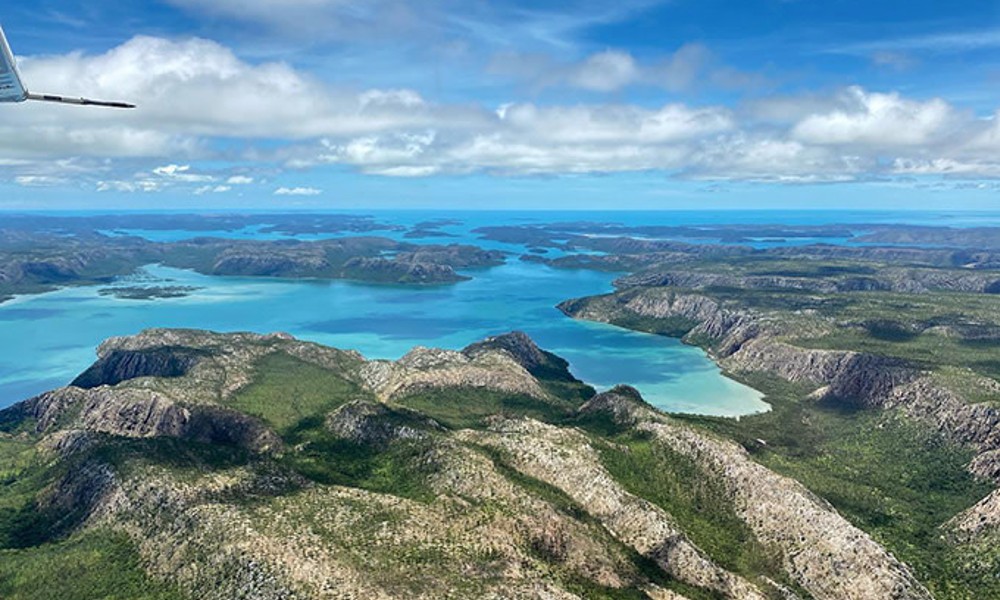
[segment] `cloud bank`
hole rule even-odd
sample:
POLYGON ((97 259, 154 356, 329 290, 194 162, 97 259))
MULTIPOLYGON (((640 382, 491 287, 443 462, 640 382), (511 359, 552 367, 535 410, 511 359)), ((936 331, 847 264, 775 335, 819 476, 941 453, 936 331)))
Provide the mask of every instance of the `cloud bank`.
MULTIPOLYGON (((0 178, 24 186, 61 185, 80 180, 100 191, 148 192, 181 187, 196 193, 225 193, 237 186, 264 185, 268 175, 338 165, 376 176, 411 177, 474 173, 519 176, 657 171, 679 178, 782 182, 838 182, 890 177, 941 176, 965 179, 1000 178, 1000 114, 981 116, 940 98, 909 98, 895 92, 850 87, 831 94, 773 98, 737 108, 672 101, 660 104, 613 102, 560 104, 513 101, 498 106, 430 101, 413 89, 349 89, 330 86, 285 63, 244 61, 227 47, 206 39, 169 39, 141 36, 99 55, 73 54, 22 59, 22 71, 31 88, 130 100, 140 105, 134 112, 102 111, 44 105, 15 105, 0 111, 0 178), (202 173, 189 164, 208 159, 236 166, 202 173)), ((680 90, 705 71, 707 53, 691 44, 659 63, 640 65, 627 53, 615 50, 600 51, 575 64, 559 66, 561 84, 595 92, 611 92, 636 83, 680 90)), ((292 185, 274 190, 276 195, 314 195, 319 189, 292 185)), ((312 0, 297 0, 307 9, 312 0)))

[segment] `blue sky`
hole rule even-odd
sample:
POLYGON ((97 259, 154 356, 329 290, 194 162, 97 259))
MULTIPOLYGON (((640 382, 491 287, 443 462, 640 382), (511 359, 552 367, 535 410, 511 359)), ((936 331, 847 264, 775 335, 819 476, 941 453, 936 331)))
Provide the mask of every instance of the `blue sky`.
POLYGON ((26 83, 34 90, 128 100, 140 105, 133 113, 44 105, 0 106, 0 209, 248 207, 303 208, 461 207, 466 208, 995 208, 1000 182, 1000 2, 746 0, 510 2, 365 0, 163 0, 158 2, 41 0, 3 7, 0 17, 17 54, 26 83))

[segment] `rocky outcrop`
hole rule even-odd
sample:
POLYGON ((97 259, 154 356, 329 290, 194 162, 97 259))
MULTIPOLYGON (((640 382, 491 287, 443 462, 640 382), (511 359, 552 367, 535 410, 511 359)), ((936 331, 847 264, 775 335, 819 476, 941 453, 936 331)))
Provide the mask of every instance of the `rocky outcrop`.
POLYGON ((955 540, 962 543, 980 539, 986 536, 1000 535, 1000 490, 996 490, 980 502, 951 519, 945 526, 945 530, 952 535, 955 540))
POLYGON ((854 352, 806 349, 767 338, 761 338, 741 345, 740 349, 722 360, 723 367, 733 371, 762 372, 773 373, 789 381, 810 383, 821 387, 814 395, 818 398, 867 407, 881 407, 887 404, 889 396, 897 387, 914 381, 921 373, 902 361, 874 355, 854 352))
POLYGON ((397 361, 370 361, 360 368, 360 376, 365 386, 383 400, 389 400, 424 390, 439 388, 475 388, 515 394, 522 394, 544 400, 549 396, 540 386, 535 378, 508 353, 495 351, 479 353, 472 357, 460 352, 417 347, 397 361))
POLYGON ((445 265, 455 268, 477 268, 501 265, 505 262, 507 253, 502 251, 481 249, 474 246, 451 244, 453 245, 414 246, 412 250, 401 251, 392 258, 397 262, 406 264, 429 265, 445 265))
POLYGON ((430 504, 346 487, 309 485, 258 466, 239 467, 193 477, 179 477, 152 466, 106 491, 88 522, 125 531, 136 541, 143 565, 155 576, 173 581, 186 593, 197 598, 251 598, 269 600, 288 598, 402 598, 429 599, 444 597, 554 599, 579 599, 563 581, 587 582, 613 589, 645 587, 660 597, 678 598, 647 583, 620 547, 612 542, 600 527, 567 514, 515 484, 498 472, 491 460, 461 444, 446 440, 426 459, 434 464, 433 486, 439 498, 430 504))
POLYGON ((185 348, 160 347, 155 349, 134 351, 110 350, 101 355, 98 361, 73 381, 71 385, 83 388, 92 388, 104 385, 115 385, 123 381, 143 377, 171 378, 184 376, 197 364, 201 357, 201 353, 185 348))
POLYGON ((501 350, 506 352, 526 370, 532 372, 548 362, 548 358, 545 352, 541 350, 528 335, 520 331, 516 331, 506 334, 487 338, 483 341, 472 344, 463 349, 462 353, 471 358, 493 351, 501 350))
POLYGON ((639 391, 628 385, 618 385, 608 391, 596 395, 577 409, 580 415, 598 415, 609 416, 614 423, 624 426, 632 426, 636 424, 639 418, 645 415, 645 410, 650 408, 643 399, 639 391))
POLYGON ((979 454, 970 462, 969 469, 974 475, 1000 483, 1000 408, 992 403, 970 403, 951 390, 945 388, 929 377, 921 377, 907 384, 894 388, 885 398, 883 405, 887 408, 897 408, 906 414, 932 426, 946 438, 976 449, 979 454))
POLYGON ((954 442, 971 446, 980 453, 969 465, 971 473, 1000 482, 1000 437, 995 432, 1000 421, 1000 410, 992 403, 972 404, 936 382, 920 369, 898 359, 858 352, 804 348, 793 343, 797 336, 817 336, 825 332, 821 329, 811 331, 805 325, 747 309, 730 309, 708 296, 679 292, 671 288, 630 288, 614 294, 565 302, 559 307, 572 317, 614 323, 629 315, 657 319, 685 319, 691 322, 683 340, 705 346, 725 369, 734 372, 763 372, 773 374, 789 381, 815 386, 814 399, 867 408, 896 409, 929 425, 954 442))
POLYGON ((622 388, 595 397, 583 410, 592 414, 604 411, 618 422, 648 433, 659 443, 692 460, 704 470, 705 475, 719 481, 731 496, 735 511, 762 543, 780 550, 786 570, 793 579, 817 599, 930 599, 930 595, 913 577, 907 568, 864 532, 850 524, 829 505, 792 479, 781 476, 752 460, 742 447, 676 423, 646 406, 632 389, 622 388))
POLYGON ((259 245, 250 248, 238 247, 225 250, 218 256, 211 268, 212 274, 220 275, 241 276, 290 277, 315 275, 330 269, 331 265, 322 248, 311 245, 274 247, 259 245))
MULTIPOLYGON (((95 388, 67 387, 35 398, 0 416, 0 423, 33 423, 46 457, 76 465, 39 497, 54 511, 74 510, 70 526, 99 526, 126 533, 136 544, 143 568, 156 577, 171 581, 192 597, 277 599, 296 597, 437 598, 445 588, 456 597, 511 598, 576 598, 579 586, 646 592, 652 599, 681 597, 655 586, 634 553, 650 559, 670 578, 729 599, 796 598, 748 565, 738 574, 718 564, 686 535, 683 524, 662 508, 626 490, 604 467, 598 448, 616 441, 576 428, 502 416, 488 418, 485 430, 447 430, 425 415, 393 404, 392 399, 423 390, 463 388, 472 403, 478 389, 566 402, 531 374, 562 365, 522 333, 497 336, 458 352, 417 348, 398 361, 364 361, 359 355, 300 342, 287 336, 159 330, 109 341, 100 348, 95 388), (316 428, 286 444, 258 419, 231 409, 233 394, 255 376, 255 364, 275 353, 286 353, 356 384, 334 411, 323 405, 312 415, 316 428), (174 461, 147 450, 161 445, 130 441, 154 436, 198 441, 174 461), (199 357, 182 375, 168 377, 171 352, 199 357), (220 462, 200 458, 214 444, 248 449, 220 462), (100 461, 105 443, 124 464, 100 461), (351 483, 351 488, 329 484, 330 473, 351 483)), ((755 463, 741 447, 673 421, 645 404, 636 389, 620 386, 586 401, 579 413, 630 428, 691 461, 724 490, 736 513, 766 549, 779 548, 787 575, 816 599, 853 598, 925 599, 929 597, 897 560, 802 486, 755 463)), ((676 300, 675 310, 716 318, 726 310, 693 298, 676 300)), ((828 377, 847 367, 831 357, 816 358, 815 373, 828 377)), ((758 343, 752 339, 732 356, 758 343)))
POLYGON ((265 452, 281 447, 280 439, 260 421, 241 413, 220 407, 201 405, 186 406, 156 392, 140 389, 102 387, 93 389, 64 388, 43 394, 25 402, 24 406, 28 414, 36 420, 36 431, 43 434, 54 433, 57 429, 71 429, 133 438, 168 437, 239 446, 255 452, 265 452))
POLYGON ((383 403, 359 400, 344 405, 326 417, 326 429, 336 436, 359 444, 383 447, 396 440, 426 439, 431 431, 443 431, 443 427, 435 421, 416 412, 400 407, 391 407, 383 403))
POLYGON ((465 439, 502 450, 516 468, 563 491, 604 525, 617 538, 640 553, 651 558, 671 576, 690 585, 710 589, 728 598, 743 600, 764 599, 764 595, 756 586, 716 565, 686 537, 671 517, 658 507, 625 491, 601 465, 599 457, 582 434, 527 419, 513 420, 497 419, 488 433, 462 432, 465 439))
POLYGON ((297 340, 288 334, 278 333, 264 335, 249 333, 219 334, 205 331, 174 329, 151 329, 134 336, 112 338, 102 343, 98 350, 98 363, 88 371, 97 370, 113 356, 155 356, 157 361, 144 361, 151 366, 180 363, 187 365, 184 375, 171 378, 139 379, 125 379, 131 387, 149 387, 187 404, 213 404, 224 402, 236 392, 250 383, 257 363, 272 353, 283 352, 308 363, 340 372, 347 376, 365 359, 357 352, 339 350, 297 340))

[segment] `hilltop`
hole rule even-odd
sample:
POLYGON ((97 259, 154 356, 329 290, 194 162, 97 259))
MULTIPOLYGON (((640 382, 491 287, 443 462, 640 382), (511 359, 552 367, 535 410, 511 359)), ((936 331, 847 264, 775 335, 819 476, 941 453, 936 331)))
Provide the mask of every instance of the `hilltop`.
POLYGON ((69 386, 32 398, 0 413, 0 454, 4 476, 0 494, 0 593, 9 598, 94 597, 111 588, 138 598, 480 597, 507 598, 930 598, 930 594, 904 563, 801 484, 756 462, 745 448, 705 429, 662 414, 625 385, 600 394, 573 377, 562 360, 519 333, 498 336, 457 351, 416 348, 398 361, 367 360, 357 353, 301 342, 286 335, 226 334, 181 330, 153 330, 103 343, 94 364, 69 386), (61 577, 63 565, 87 565, 71 584, 61 577))

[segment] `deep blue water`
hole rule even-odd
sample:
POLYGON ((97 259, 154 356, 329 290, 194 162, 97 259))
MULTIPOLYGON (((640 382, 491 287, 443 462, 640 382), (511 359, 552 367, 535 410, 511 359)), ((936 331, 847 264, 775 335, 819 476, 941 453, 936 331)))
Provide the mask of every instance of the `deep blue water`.
MULTIPOLYGON (((575 375, 602 389, 621 382, 637 386, 650 402, 669 411, 736 416, 766 409, 758 393, 722 376, 717 367, 700 351, 672 339, 571 320, 553 307, 564 299, 610 292, 613 274, 560 270, 518 261, 515 256, 503 267, 467 272, 475 279, 454 285, 426 288, 329 282, 214 277, 156 266, 146 268, 152 277, 199 289, 189 297, 148 301, 118 299, 97 294, 99 287, 70 288, 40 295, 22 296, 0 308, 0 407, 66 383, 92 362, 96 345, 109 336, 133 334, 147 327, 187 327, 226 331, 288 332, 303 339, 339 347, 357 349, 370 358, 397 358, 416 345, 458 349, 484 337, 516 329, 528 332, 541 346, 567 358, 575 375)), ((511 213, 483 212, 378 211, 370 213, 379 221, 408 226, 426 220, 453 218, 463 223, 439 228, 458 237, 411 240, 416 243, 469 243, 521 253, 524 247, 480 240, 470 230, 485 225, 588 221, 643 225, 681 225, 734 223, 785 224, 877 223, 945 224, 965 226, 1000 224, 1000 215, 970 214, 748 211, 744 212, 610 213, 552 212, 511 213)), ((133 232, 155 240, 173 240, 205 236, 206 232, 166 231, 133 232)), ((287 237, 248 230, 212 233, 219 236, 264 239, 287 237)), ((371 232, 400 239, 401 232, 371 232)), ((120 285, 136 285, 127 278, 120 285)))

